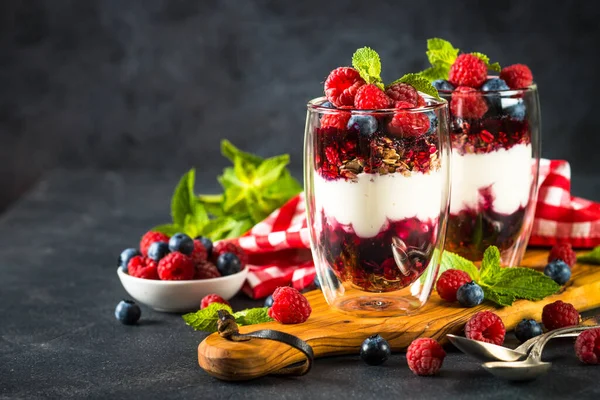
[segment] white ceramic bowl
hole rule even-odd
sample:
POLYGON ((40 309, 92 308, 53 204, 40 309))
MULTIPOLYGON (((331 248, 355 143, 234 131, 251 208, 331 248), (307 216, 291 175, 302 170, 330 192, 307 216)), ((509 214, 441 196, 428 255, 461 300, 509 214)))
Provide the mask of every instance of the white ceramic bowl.
POLYGON ((118 268, 117 273, 124 288, 130 296, 138 302, 150 307, 157 311, 166 312, 183 312, 199 310, 201 299, 206 295, 214 293, 227 300, 233 297, 242 287, 248 272, 248 266, 244 270, 232 275, 209 279, 181 281, 168 281, 137 278, 129 275, 118 268))

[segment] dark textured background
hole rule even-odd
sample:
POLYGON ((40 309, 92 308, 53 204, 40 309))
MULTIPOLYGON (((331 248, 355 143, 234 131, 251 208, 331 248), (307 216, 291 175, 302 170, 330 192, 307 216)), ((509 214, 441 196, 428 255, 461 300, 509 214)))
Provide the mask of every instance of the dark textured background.
POLYGON ((194 164, 211 177, 226 163, 217 153, 220 138, 228 138, 245 149, 265 155, 291 152, 294 172, 299 177, 306 100, 322 93, 321 83, 332 68, 347 63, 356 47, 372 45, 382 55, 385 80, 426 67, 425 40, 433 35, 446 38, 465 51, 481 51, 504 64, 529 63, 539 84, 543 116, 544 156, 569 159, 576 174, 574 183, 577 194, 592 194, 591 186, 599 187, 597 152, 600 136, 597 132, 598 54, 600 31, 598 2, 500 1, 338 1, 162 0, 130 1, 116 0, 56 1, 26 0, 0 3, 0 210, 31 186, 40 175, 56 166, 79 168, 170 170, 180 173, 194 164))

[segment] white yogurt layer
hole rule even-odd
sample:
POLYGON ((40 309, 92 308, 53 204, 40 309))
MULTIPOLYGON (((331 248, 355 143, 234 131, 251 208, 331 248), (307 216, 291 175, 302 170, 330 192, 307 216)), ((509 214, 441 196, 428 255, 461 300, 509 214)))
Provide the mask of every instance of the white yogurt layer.
POLYGON ((504 214, 510 214, 527 205, 532 181, 532 148, 530 144, 518 144, 508 150, 503 149, 483 154, 468 154, 462 155, 452 152, 452 185, 450 209, 452 214, 456 214, 464 209, 477 210, 483 200, 480 194, 480 190, 490 186, 493 198, 492 209, 496 212, 504 214))
POLYGON ((339 223, 345 226, 352 227, 357 236, 364 238, 375 237, 389 221, 395 221, 415 217, 421 220, 426 220, 439 217, 442 206, 443 179, 442 170, 425 174, 418 172, 407 176, 397 173, 382 175, 359 173, 356 181, 348 181, 341 179, 330 181, 324 179, 316 173, 314 177, 314 188, 316 208, 319 213, 322 209, 328 217, 333 217, 339 223))

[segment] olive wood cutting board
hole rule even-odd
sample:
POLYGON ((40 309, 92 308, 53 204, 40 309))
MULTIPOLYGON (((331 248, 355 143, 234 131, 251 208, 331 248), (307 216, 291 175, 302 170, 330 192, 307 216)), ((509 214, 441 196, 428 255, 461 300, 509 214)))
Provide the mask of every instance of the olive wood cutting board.
MULTIPOLYGON (((312 307, 312 314, 305 323, 294 325, 283 325, 276 322, 240 327, 240 334, 262 329, 274 329, 297 336, 312 346, 316 358, 326 356, 349 354, 358 354, 361 343, 370 335, 379 334, 388 341, 393 351, 405 350, 414 339, 421 337, 431 337, 443 343, 447 343, 446 334, 450 333, 461 334, 464 325, 474 313, 484 310, 492 310, 502 318, 507 330, 512 330, 522 318, 533 318, 540 321, 543 306, 559 299, 573 304, 580 312, 600 306, 600 266, 576 264, 572 270, 572 277, 562 291, 541 301, 518 300, 510 307, 498 308, 487 302, 473 308, 463 308, 456 304, 444 302, 434 291, 428 303, 414 315, 394 317, 361 318, 336 311, 328 306, 320 290, 304 293, 312 307)), ((199 365, 211 375, 224 380, 247 380, 270 374, 284 367, 304 360, 304 356, 297 350, 277 341, 253 339, 245 342, 229 341, 214 333, 201 342, 198 348, 199 365)), ((547 262, 548 251, 538 250, 528 250, 522 265, 541 269, 547 262)))

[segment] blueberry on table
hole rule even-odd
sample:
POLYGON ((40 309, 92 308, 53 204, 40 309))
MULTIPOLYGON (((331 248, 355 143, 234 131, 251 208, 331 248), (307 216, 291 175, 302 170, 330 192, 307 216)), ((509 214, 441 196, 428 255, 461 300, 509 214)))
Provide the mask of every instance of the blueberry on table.
POLYGON ((187 235, 183 233, 178 233, 170 238, 169 243, 169 249, 173 252, 179 252, 186 255, 191 255, 194 249, 194 244, 192 239, 187 235))
POLYGON ((477 305, 481 304, 484 298, 484 294, 482 288, 478 284, 472 281, 462 285, 458 290, 456 294, 458 302, 464 307, 473 307, 477 305))
POLYGON ((141 310, 139 306, 135 302, 131 300, 124 300, 119 302, 115 309, 115 316, 117 320, 124 324, 128 325, 132 325, 136 323, 140 318, 141 314, 141 310))
POLYGON ((231 275, 240 272, 241 268, 241 262, 239 258, 233 253, 229 252, 225 252, 220 255, 219 256, 216 264, 217 268, 223 277, 224 276, 231 275))
POLYGON ((372 116, 364 115, 353 115, 349 120, 347 126, 348 130, 353 128, 359 131, 360 135, 368 137, 372 135, 377 129, 378 125, 376 118, 372 116))
POLYGON ((455 88, 451 83, 446 80, 443 79, 433 80, 432 85, 439 91, 453 91, 455 88))
POLYGON ((148 257, 154 260, 154 261, 159 262, 163 257, 167 255, 170 251, 168 243, 164 242, 153 242, 148 249, 148 257))
POLYGON ((509 86, 507 85, 505 81, 499 78, 492 78, 487 80, 486 80, 482 86, 481 87, 481 91, 493 91, 510 90, 509 86))
POLYGON ((524 319, 519 322, 515 328, 515 335, 520 342, 524 342, 530 339, 543 333, 541 326, 535 320, 531 319, 524 319))
POLYGON ((571 277, 571 270, 569 266, 565 262, 561 260, 554 260, 547 265, 544 270, 544 274, 549 277, 553 280, 559 285, 563 285, 569 281, 571 277))
POLYGON ((205 248, 207 252, 207 257, 210 258, 212 251, 213 247, 213 243, 212 242, 209 238, 202 236, 198 236, 194 239, 197 240, 199 240, 203 245, 205 248))
POLYGON ((376 334, 365 339, 361 345, 360 354, 361 359, 368 365, 379 365, 383 363, 388 359, 391 354, 391 350, 387 341, 380 336, 381 335, 376 334))
POLYGON ((270 295, 265 299, 264 306, 265 307, 271 307, 273 304, 273 299, 272 295, 270 295))
POLYGON ((140 251, 137 249, 133 248, 130 248, 123 250, 119 257, 118 261, 118 265, 119 267, 122 271, 127 273, 128 271, 127 267, 129 262, 133 257, 142 255, 140 251))

